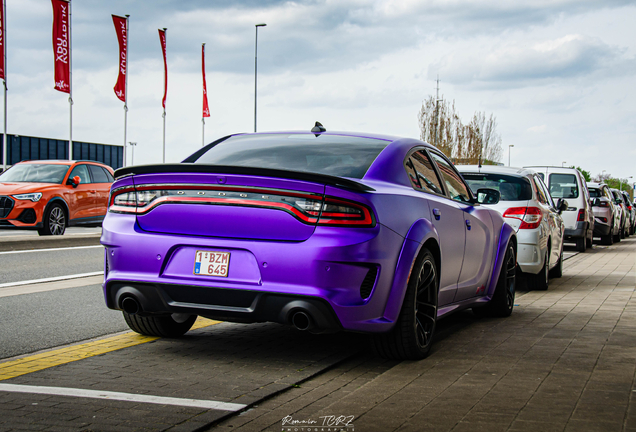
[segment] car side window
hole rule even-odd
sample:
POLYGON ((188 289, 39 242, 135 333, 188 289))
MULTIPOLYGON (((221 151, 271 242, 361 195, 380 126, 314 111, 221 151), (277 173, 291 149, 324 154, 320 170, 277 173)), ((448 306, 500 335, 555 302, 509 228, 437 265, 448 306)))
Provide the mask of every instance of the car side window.
POLYGON ((102 167, 103 170, 107 178, 109 183, 113 183, 114 182, 114 178, 112 174, 106 169, 102 167))
POLYGON ((460 176, 450 163, 445 160, 442 156, 434 152, 431 152, 433 158, 437 164, 452 199, 458 201, 467 203, 471 203, 471 194, 468 187, 460 176))
POLYGON ((555 203, 550 193, 548 188, 545 184, 538 175, 536 179, 539 186, 543 192, 545 197, 548 204, 549 205, 553 207, 556 207, 555 203))
POLYGON ((104 171, 100 166, 94 165, 88 165, 88 167, 92 176, 93 182, 96 183, 109 183, 109 180, 104 171))
POLYGON ((547 204, 547 199, 545 195, 545 193, 542 189, 539 183, 539 180, 536 176, 532 176, 532 178, 538 201, 543 204, 547 204))
POLYGON ((420 150, 412 153, 407 159, 405 163, 405 167, 411 184, 416 190, 444 195, 444 193, 439 179, 428 156, 424 150, 420 150))
POLYGON ((80 184, 82 184, 91 183, 91 179, 86 165, 84 164, 80 164, 82 165, 77 165, 72 171, 69 177, 70 180, 76 176, 80 176, 80 184))

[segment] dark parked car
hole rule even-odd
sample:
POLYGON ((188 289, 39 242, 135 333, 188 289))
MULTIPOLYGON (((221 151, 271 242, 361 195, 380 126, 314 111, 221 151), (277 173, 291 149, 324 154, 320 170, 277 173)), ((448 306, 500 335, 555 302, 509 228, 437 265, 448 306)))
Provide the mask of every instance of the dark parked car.
MULTIPOLYGON (((175 337, 189 331, 197 315, 231 322, 275 322, 314 332, 350 331, 373 334, 374 346, 381 356, 399 359, 421 359, 429 353, 437 320, 455 311, 471 308, 478 316, 509 316, 514 309, 517 236, 498 212, 480 204, 450 161, 434 147, 418 140, 370 134, 327 132, 319 124, 311 131, 230 135, 203 148, 179 164, 133 166, 117 170, 101 240, 106 249, 104 291, 107 307, 122 310, 129 327, 142 334, 175 337)), ((476 191, 482 202, 497 203, 500 193, 489 188, 476 191)))

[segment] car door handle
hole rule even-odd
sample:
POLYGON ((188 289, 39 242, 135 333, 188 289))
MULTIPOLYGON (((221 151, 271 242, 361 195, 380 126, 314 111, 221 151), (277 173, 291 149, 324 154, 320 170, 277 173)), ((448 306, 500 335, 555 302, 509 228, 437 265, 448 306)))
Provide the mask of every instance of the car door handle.
POLYGON ((465 220, 466 225, 468 230, 471 230, 471 221, 469 220, 465 220))
POLYGON ((435 220, 440 220, 441 216, 441 211, 437 208, 432 209, 435 220))

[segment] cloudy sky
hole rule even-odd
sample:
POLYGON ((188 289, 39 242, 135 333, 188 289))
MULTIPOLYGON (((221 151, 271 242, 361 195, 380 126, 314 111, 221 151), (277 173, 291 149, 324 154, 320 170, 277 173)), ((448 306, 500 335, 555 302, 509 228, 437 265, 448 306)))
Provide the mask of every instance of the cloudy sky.
MULTIPOLYGON (((424 99, 435 92, 435 79, 439 74, 441 95, 455 104, 466 122, 476 110, 496 115, 506 163, 510 144, 512 165, 578 165, 596 174, 604 170, 617 177, 636 176, 636 6, 635 0, 318 0, 298 1, 248 0, 72 0, 73 55, 74 139, 115 145, 123 142, 124 107, 112 91, 117 77, 118 47, 110 14, 131 14, 129 41, 129 114, 128 141, 136 141, 135 163, 161 162, 163 68, 157 28, 167 27, 169 83, 167 107, 167 161, 180 161, 201 146, 201 42, 206 42, 207 79, 211 116, 206 122, 206 143, 228 134, 253 131, 254 69, 254 24, 268 23, 259 30, 258 53, 259 60, 258 131, 309 129, 317 119, 329 130, 365 131, 419 138, 418 112, 424 99)), ((50 0, 7 0, 8 85, 9 89, 8 133, 68 139, 68 96, 53 89, 52 9, 50 0)))

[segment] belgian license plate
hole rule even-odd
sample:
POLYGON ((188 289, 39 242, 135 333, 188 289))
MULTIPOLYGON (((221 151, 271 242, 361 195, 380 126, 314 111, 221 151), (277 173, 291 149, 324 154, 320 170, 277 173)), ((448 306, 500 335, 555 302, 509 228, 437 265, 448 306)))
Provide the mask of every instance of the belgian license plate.
POLYGON ((230 254, 229 252, 205 251, 197 250, 195 254, 194 275, 201 275, 223 277, 228 277, 230 254))

